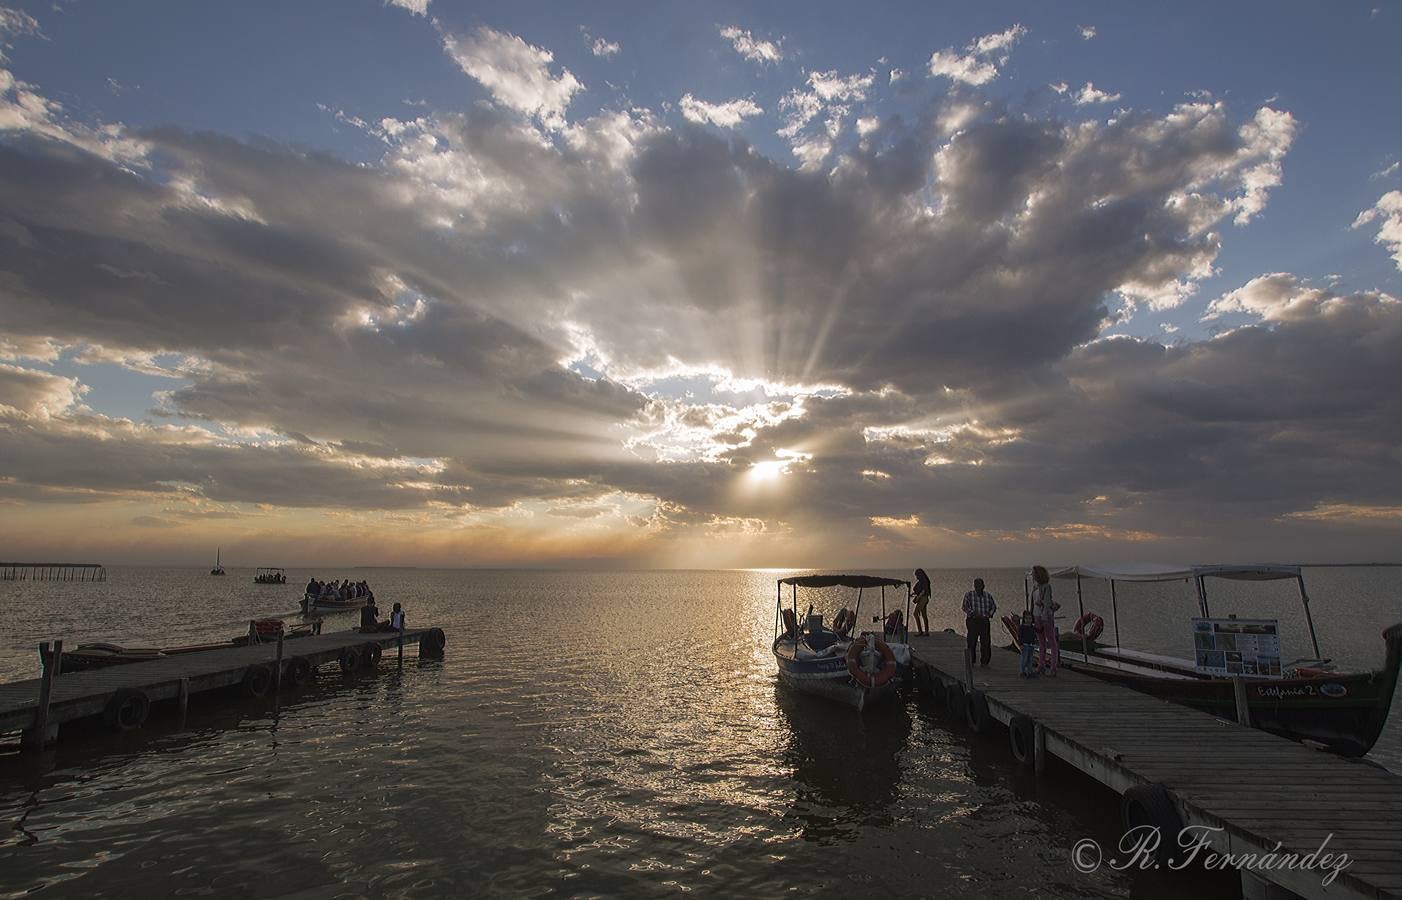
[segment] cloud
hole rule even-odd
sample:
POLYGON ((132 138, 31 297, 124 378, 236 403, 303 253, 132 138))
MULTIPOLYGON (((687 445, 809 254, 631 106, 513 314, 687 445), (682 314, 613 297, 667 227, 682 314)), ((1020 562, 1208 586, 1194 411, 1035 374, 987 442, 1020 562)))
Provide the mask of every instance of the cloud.
POLYGON ((679 106, 684 117, 689 121, 700 123, 708 123, 724 128, 733 128, 742 123, 744 119, 762 114, 763 109, 751 100, 742 98, 719 103, 710 103, 699 100, 688 93, 680 99, 679 106))
POLYGON ((1351 227, 1356 230, 1377 221, 1378 229, 1374 242, 1390 249, 1393 259, 1402 271, 1402 191, 1391 191, 1381 196, 1374 206, 1359 213, 1351 227))
POLYGON ((1092 82, 1087 82, 1074 99, 1075 104, 1079 106, 1102 103, 1114 102, 1120 99, 1120 93, 1111 93, 1097 89, 1092 82))
POLYGON ((558 129, 565 125, 564 114, 574 94, 585 88, 568 69, 561 68, 559 76, 551 74, 552 52, 527 43, 517 36, 482 26, 467 36, 458 36, 445 31, 441 36, 445 50, 462 71, 481 83, 499 103, 540 120, 547 127, 558 129))
POLYGON ((781 61, 784 57, 780 42, 766 40, 755 38, 749 30, 743 30, 735 26, 725 26, 720 29, 720 35, 731 43, 736 52, 749 60, 763 64, 772 64, 781 61))
POLYGON ((1077 30, 1082 39, 1088 41, 1096 37, 1097 33, 1096 27, 1091 25, 1078 26, 1077 30))
POLYGON ((591 51, 595 57, 608 57, 619 53, 621 49, 621 45, 616 42, 612 42, 608 41, 603 38, 595 38, 591 45, 591 51))
POLYGON ((1019 23, 1002 32, 989 34, 971 41, 962 55, 952 48, 936 51, 929 60, 928 69, 931 76, 942 76, 961 83, 976 86, 987 84, 997 77, 1000 67, 1006 64, 1008 58, 1006 53, 1016 41, 1027 34, 1028 30, 1019 23))
MULTIPOLYGON (((98 125, 83 133, 31 85, 31 109, 0 145, 0 302, 7 309, 0 384, 0 502, 31 504, 67 528, 97 521, 241 522, 165 513, 180 496, 241 513, 264 503, 262 528, 287 530, 283 546, 314 548, 324 514, 373 522, 381 543, 459 560, 466 544, 526 562, 587 552, 674 564, 686 542, 744 533, 736 564, 755 564, 781 547, 801 561, 847 553, 904 559, 912 545, 962 552, 997 543, 1012 553, 1128 547, 1153 534, 1169 555, 1195 556, 1227 545, 1286 555, 1330 530, 1357 544, 1366 516, 1308 516, 1309 511, 1402 506, 1395 456, 1402 414, 1391 391, 1402 349, 1400 304, 1382 292, 1333 293, 1282 272, 1263 276, 1211 302, 1209 313, 1247 321, 1206 340, 1105 339, 1112 301, 1180 303, 1212 269, 1236 216, 1261 211, 1296 128, 1290 114, 1202 100, 1100 120, 1015 114, 965 88, 902 115, 864 109, 875 76, 822 71, 781 102, 799 167, 715 130, 669 126, 643 109, 598 113, 546 134, 520 114, 546 118, 528 103, 476 104, 460 114, 416 107, 402 120, 361 113, 382 155, 356 163, 278 143, 161 127, 124 136, 145 149, 139 163, 102 150, 98 125), (146 423, 92 411, 102 393, 49 370, 51 361, 76 355, 180 372, 146 423), (597 544, 544 539, 551 526, 603 533, 597 544)), ((1359 227, 1391 215, 1377 207, 1359 227)))
POLYGON ((432 0, 387 0, 388 4, 408 11, 419 16, 427 16, 428 9, 432 0))

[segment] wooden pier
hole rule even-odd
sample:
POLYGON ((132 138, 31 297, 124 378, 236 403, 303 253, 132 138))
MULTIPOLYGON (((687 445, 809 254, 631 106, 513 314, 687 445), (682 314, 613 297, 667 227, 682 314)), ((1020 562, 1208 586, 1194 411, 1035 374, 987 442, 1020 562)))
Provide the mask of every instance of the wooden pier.
MULTIPOLYGON (((1347 853, 1349 863, 1326 888, 1320 883, 1327 870, 1261 868, 1241 874, 1244 897, 1281 897, 1281 889, 1303 897, 1402 898, 1402 779, 1363 761, 1353 761, 1063 668, 1056 678, 1020 678, 1018 656, 998 648, 989 667, 966 668, 964 636, 945 633, 911 638, 917 683, 975 731, 1008 731, 1010 762, 1042 768, 1053 757, 1122 794, 1162 785, 1184 826, 1214 829, 1210 850, 1220 853, 1312 853, 1328 838, 1327 853, 1347 853)), ((1163 834, 1164 845, 1176 848, 1175 835, 1163 834)), ((1119 848, 1105 847, 1107 859, 1119 848)))
POLYGON ((0 562, 0 581, 69 581, 92 582, 106 581, 105 567, 99 564, 87 563, 46 563, 0 562))
POLYGON ((292 639, 227 647, 66 674, 60 672, 62 644, 40 646, 45 671, 43 677, 0 685, 0 733, 20 731, 24 748, 35 751, 55 742, 64 723, 99 717, 113 730, 126 731, 142 726, 152 703, 175 699, 182 714, 192 697, 221 689, 240 687, 245 695, 257 697, 292 689, 306 682, 318 666, 335 662, 345 671, 375 668, 384 654, 392 653, 402 661, 404 648, 418 646, 420 657, 441 654, 445 638, 441 629, 431 628, 392 632, 361 633, 349 630, 292 639))

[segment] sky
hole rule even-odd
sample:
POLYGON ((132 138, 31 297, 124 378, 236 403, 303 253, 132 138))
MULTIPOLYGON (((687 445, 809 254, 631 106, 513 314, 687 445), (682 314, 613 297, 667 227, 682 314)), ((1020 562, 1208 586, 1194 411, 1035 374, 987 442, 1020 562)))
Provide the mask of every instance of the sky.
POLYGON ((1402 2, 1187 4, 464 4, 440 0, 119 4, 58 0, 0 7, 0 557, 170 564, 283 565, 714 567, 912 567, 1120 561, 1396 562, 1402 541, 1402 19, 1402 2))

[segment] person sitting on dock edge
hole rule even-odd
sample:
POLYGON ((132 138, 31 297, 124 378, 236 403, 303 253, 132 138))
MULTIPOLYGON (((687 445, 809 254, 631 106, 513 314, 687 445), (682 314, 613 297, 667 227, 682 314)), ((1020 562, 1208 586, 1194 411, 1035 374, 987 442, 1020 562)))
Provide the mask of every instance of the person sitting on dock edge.
POLYGON ((985 584, 982 578, 976 578, 973 583, 973 589, 965 594, 962 605, 962 610, 966 616, 967 644, 971 657, 978 643, 982 643, 980 661, 981 665, 988 666, 991 659, 990 618, 996 613, 997 607, 993 595, 985 591, 985 584))
POLYGON ((372 599, 361 609, 360 632, 377 631, 381 629, 381 623, 378 622, 378 616, 379 612, 372 599))
POLYGON ((404 630, 406 621, 404 612, 399 602, 395 602, 388 622, 388 630, 397 632, 404 630))

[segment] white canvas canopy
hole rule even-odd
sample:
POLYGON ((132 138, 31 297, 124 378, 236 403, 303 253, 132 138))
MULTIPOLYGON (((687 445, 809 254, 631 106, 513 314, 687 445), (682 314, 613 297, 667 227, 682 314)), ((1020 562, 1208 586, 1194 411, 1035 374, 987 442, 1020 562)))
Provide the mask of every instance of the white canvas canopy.
POLYGON ((1146 564, 1090 565, 1073 566, 1050 572, 1051 577, 1068 579, 1081 578, 1095 578, 1116 581, 1141 582, 1160 582, 1186 580, 1203 577, 1216 577, 1237 580, 1262 580, 1295 579, 1300 576, 1300 567, 1285 565, 1203 565, 1193 566, 1144 563, 1146 564))

